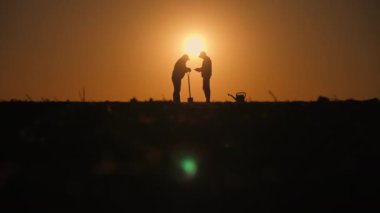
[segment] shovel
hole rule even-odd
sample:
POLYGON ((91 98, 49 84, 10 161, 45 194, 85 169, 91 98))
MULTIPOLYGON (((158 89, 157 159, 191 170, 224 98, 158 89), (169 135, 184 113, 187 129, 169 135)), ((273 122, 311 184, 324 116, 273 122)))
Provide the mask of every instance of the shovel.
POLYGON ((187 72, 188 82, 189 94, 188 103, 193 103, 193 99, 191 95, 190 80, 189 72, 188 74, 187 72))

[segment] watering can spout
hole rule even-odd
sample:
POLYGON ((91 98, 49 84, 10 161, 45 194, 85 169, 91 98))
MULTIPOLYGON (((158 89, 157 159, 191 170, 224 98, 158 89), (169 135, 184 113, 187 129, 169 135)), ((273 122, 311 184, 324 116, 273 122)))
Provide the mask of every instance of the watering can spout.
POLYGON ((228 96, 231 96, 236 102, 237 100, 237 98, 231 94, 228 93, 228 96))

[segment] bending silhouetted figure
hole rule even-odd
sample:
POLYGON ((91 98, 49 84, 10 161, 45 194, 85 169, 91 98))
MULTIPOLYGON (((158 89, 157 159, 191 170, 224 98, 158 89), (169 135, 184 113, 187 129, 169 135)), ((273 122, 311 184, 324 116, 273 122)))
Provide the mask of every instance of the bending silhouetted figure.
POLYGON ((206 98, 206 102, 209 103, 210 103, 210 83, 210 79, 212 75, 212 63, 210 57, 207 56, 205 52, 201 52, 199 56, 199 57, 203 59, 202 67, 194 69, 197 71, 202 73, 201 74, 203 79, 203 90, 206 98))
POLYGON ((173 97, 173 102, 178 103, 180 103, 180 99, 181 81, 182 79, 186 73, 191 71, 191 69, 186 66, 186 64, 189 59, 188 55, 184 55, 180 58, 179 58, 175 64, 172 74, 172 80, 174 88, 173 97))

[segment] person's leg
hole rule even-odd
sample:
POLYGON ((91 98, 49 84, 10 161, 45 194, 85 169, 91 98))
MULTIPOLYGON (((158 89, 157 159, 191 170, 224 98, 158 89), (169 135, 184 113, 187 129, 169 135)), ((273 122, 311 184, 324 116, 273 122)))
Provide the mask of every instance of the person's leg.
POLYGON ((205 95, 207 104, 208 103, 210 103, 210 79, 206 78, 203 78, 203 88, 205 95))
POLYGON ((178 86, 177 84, 178 92, 178 103, 182 102, 181 101, 180 97, 181 85, 181 80, 182 79, 178 80, 178 86))
POLYGON ((173 102, 178 103, 180 103, 180 95, 181 81, 179 80, 172 80, 174 88, 173 97, 173 102))

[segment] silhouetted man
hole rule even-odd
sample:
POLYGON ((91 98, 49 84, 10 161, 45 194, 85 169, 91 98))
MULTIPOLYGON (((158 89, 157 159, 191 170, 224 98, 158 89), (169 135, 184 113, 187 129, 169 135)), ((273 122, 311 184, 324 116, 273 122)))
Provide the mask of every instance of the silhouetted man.
POLYGON ((207 104, 208 103, 210 103, 210 80, 212 73, 212 64, 211 59, 207 56, 205 52, 201 52, 199 56, 199 57, 203 59, 202 67, 194 69, 197 70, 195 71, 201 72, 203 80, 203 90, 205 94, 207 104))
POLYGON ((181 81, 182 79, 186 73, 191 71, 191 69, 186 66, 186 64, 189 59, 188 55, 183 55, 182 57, 178 59, 174 67, 172 74, 172 80, 174 88, 173 97, 173 101, 176 103, 180 103, 180 99, 181 81))

